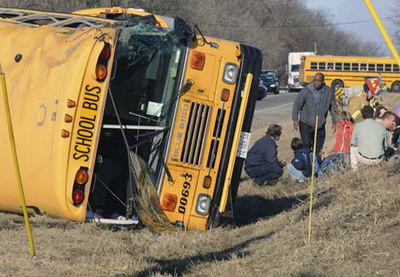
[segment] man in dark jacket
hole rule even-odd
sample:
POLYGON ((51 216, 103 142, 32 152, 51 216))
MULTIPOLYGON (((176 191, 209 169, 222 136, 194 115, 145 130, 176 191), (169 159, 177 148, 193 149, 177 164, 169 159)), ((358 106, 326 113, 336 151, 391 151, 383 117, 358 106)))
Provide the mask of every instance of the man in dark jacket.
POLYGON ((268 129, 265 136, 258 140, 249 151, 247 157, 245 161, 245 172, 259 185, 269 184, 273 181, 277 179, 282 176, 283 172, 283 168, 286 164, 286 162, 278 160, 277 153, 277 147, 276 143, 280 138, 282 130, 281 126, 274 124, 272 124, 268 129))
POLYGON ((324 144, 326 135, 325 129, 326 118, 329 110, 331 112, 332 120, 332 129, 335 133, 337 119, 336 110, 336 104, 334 92, 324 83, 324 75, 321 73, 317 73, 314 78, 313 82, 304 87, 299 93, 294 103, 292 112, 293 126, 296 131, 300 128, 300 133, 302 141, 305 147, 312 149, 313 145, 316 119, 317 114, 318 116, 317 134, 316 153, 319 157, 324 144))

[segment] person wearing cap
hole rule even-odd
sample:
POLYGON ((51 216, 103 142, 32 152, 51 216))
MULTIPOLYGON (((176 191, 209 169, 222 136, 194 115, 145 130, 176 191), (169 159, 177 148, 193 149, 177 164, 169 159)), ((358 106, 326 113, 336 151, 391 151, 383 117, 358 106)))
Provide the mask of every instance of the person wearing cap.
POLYGON ((246 159, 244 168, 246 173, 249 177, 253 178, 255 182, 259 185, 272 184, 276 180, 282 176, 283 172, 283 168, 287 162, 278 160, 277 151, 277 147, 276 143, 280 138, 282 131, 281 125, 271 124, 267 130, 266 135, 258 140, 252 147, 249 151, 246 159))
POLYGON ((357 170, 359 164, 370 165, 376 165, 382 162, 385 158, 385 149, 389 147, 388 141, 387 132, 383 124, 376 122, 373 118, 374 111, 372 107, 368 106, 364 106, 361 111, 362 117, 365 119, 361 122, 356 124, 354 128, 351 141, 350 158, 351 166, 353 170, 357 170))
POLYGON ((365 78, 364 80, 363 91, 357 95, 352 97, 349 101, 348 110, 352 118, 357 122, 362 121, 361 109, 366 105, 370 106, 374 108, 379 105, 379 101, 376 96, 379 92, 379 83, 378 78, 365 78))
POLYGON ((293 128, 296 130, 300 129, 300 134, 304 147, 313 148, 315 127, 316 123, 316 116, 318 115, 317 133, 316 154, 319 157, 324 145, 326 134, 325 130, 326 118, 329 110, 332 117, 332 131, 335 132, 337 119, 337 107, 335 98, 335 94, 330 87, 325 84, 324 79, 324 75, 321 73, 317 73, 314 78, 313 82, 304 87, 298 94, 293 106, 292 112, 293 128))

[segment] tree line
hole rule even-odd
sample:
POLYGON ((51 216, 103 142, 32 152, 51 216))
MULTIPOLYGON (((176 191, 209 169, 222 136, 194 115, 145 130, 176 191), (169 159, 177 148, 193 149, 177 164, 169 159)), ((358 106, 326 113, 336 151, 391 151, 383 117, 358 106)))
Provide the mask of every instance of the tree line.
POLYGON ((319 55, 351 55, 364 56, 383 55, 380 47, 364 38, 360 38, 341 29, 333 23, 331 16, 325 11, 308 9, 301 0, 251 0, 247 1, 239 0, 153 0, 68 0, 0 0, 0 5, 4 7, 13 7, 68 12, 80 9, 107 6, 116 6, 138 8, 143 8, 147 11, 169 16, 179 16, 192 25, 196 24, 204 35, 242 42, 253 45, 261 49, 263 53, 263 68, 277 69, 281 76, 285 76, 288 52, 297 52, 314 51, 316 46, 319 55))

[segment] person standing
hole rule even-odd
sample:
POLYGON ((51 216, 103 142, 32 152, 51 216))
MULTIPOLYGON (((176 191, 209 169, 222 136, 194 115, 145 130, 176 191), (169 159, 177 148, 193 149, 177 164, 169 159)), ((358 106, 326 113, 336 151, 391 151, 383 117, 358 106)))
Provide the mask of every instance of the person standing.
POLYGON ((365 78, 363 88, 358 94, 350 98, 348 105, 348 110, 351 116, 356 123, 362 121, 361 109, 366 105, 370 106, 374 108, 379 106, 379 100, 377 96, 379 92, 378 87, 378 78, 365 78))
POLYGON ((246 173, 249 177, 253 178, 255 182, 259 185, 270 184, 275 180, 282 176, 283 172, 283 168, 287 163, 284 161, 279 161, 277 154, 277 147, 276 143, 280 138, 282 131, 281 125, 271 124, 267 130, 266 135, 257 141, 249 151, 246 159, 244 168, 246 173))
POLYGON ((299 93, 293 105, 292 113, 293 125, 294 129, 296 130, 300 129, 300 135, 304 146, 312 149, 313 145, 316 121, 317 114, 318 117, 316 151, 316 155, 319 156, 323 148, 326 135, 325 127, 328 111, 330 111, 332 118, 332 131, 335 132, 336 128, 337 116, 336 112, 337 108, 334 92, 324 83, 324 75, 321 73, 317 73, 314 78, 313 82, 304 87, 299 93))

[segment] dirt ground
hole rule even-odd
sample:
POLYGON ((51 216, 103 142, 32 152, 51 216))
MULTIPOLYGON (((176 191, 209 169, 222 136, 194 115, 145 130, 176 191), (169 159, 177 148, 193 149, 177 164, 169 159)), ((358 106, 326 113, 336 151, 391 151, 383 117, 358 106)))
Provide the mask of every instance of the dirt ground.
MULTIPOLYGON (((0 213, 0 276, 194 276, 400 276, 400 162, 372 168, 367 171, 333 173, 316 180, 312 220, 311 244, 307 244, 309 217, 309 183, 293 183, 286 174, 276 185, 265 187, 256 186, 244 173, 240 188, 235 221, 231 224, 204 232, 190 231, 178 231, 173 234, 156 234, 145 228, 117 231, 99 228, 94 224, 74 222, 42 216, 31 219, 38 261, 31 261, 27 238, 22 216, 0 213)), ((278 114, 257 114, 254 119, 252 142, 261 137, 270 123, 277 123, 283 126, 283 134, 279 144, 279 158, 291 161, 290 139, 298 135, 291 126, 290 113, 278 114)), ((392 110, 400 101, 400 95, 387 94, 382 102, 392 110)), ((333 143, 333 136, 329 136, 324 151, 329 151, 333 143)))

